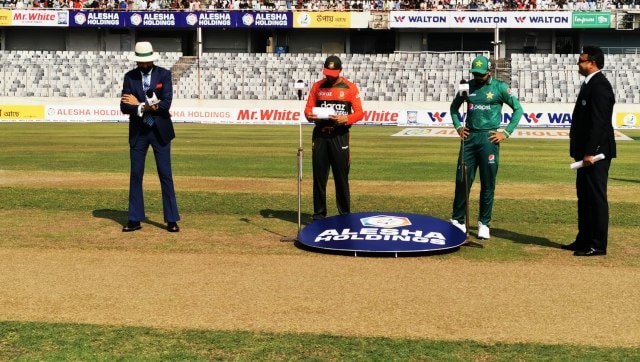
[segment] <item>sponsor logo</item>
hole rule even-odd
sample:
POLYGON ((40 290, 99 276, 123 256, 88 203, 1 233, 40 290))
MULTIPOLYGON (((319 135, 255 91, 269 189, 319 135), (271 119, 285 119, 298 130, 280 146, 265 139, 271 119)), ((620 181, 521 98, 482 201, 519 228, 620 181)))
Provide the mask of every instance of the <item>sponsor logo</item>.
POLYGON ((170 13, 144 13, 143 20, 143 24, 146 26, 175 26, 176 24, 174 14, 170 13))
POLYGON ((142 17, 140 14, 136 13, 135 13, 131 15, 130 20, 131 24, 135 26, 137 26, 141 24, 142 22, 142 17))
POLYGON ((76 24, 83 25, 86 21, 86 17, 84 13, 77 13, 74 17, 74 21, 76 24))
POLYGON ((525 116, 526 120, 530 123, 532 122, 534 123, 538 123, 540 120, 541 115, 542 117, 542 113, 534 114, 536 113, 530 113, 527 115, 526 113, 525 116))
POLYGON ((433 231, 429 232, 417 229, 413 230, 404 227, 413 225, 408 217, 381 215, 377 215, 359 219, 363 227, 358 230, 347 228, 339 230, 337 229, 327 229, 320 233, 314 240, 314 242, 355 240, 370 241, 398 241, 422 243, 429 243, 437 245, 444 245, 446 240, 442 233, 433 231))
POLYGON ((411 225, 411 221, 406 217, 393 216, 381 215, 369 217, 359 219, 363 226, 369 226, 383 228, 393 228, 398 227, 407 226, 411 225))
POLYGON ((407 124, 417 124, 418 116, 418 112, 416 111, 407 111, 407 124))
POLYGON ((314 222, 303 229, 298 240, 303 244, 313 248, 349 251, 385 252, 420 252, 447 249, 458 246, 465 241, 465 235, 447 221, 423 215, 399 213, 377 213, 368 212, 338 215, 314 222))
POLYGON ((312 21, 311 16, 307 13, 301 13, 297 18, 297 22, 299 26, 304 27, 309 27, 312 21))
POLYGON ((253 110, 247 109, 242 109, 238 112, 237 121, 265 121, 269 122, 278 121, 298 121, 301 116, 301 112, 288 110, 268 109, 253 110))
POLYGON ((248 13, 242 16, 242 21, 244 25, 249 26, 253 24, 254 22, 254 18, 252 14, 248 13))
MULTIPOLYGON (((398 122, 399 112, 387 111, 364 111, 364 122, 380 123, 385 124, 394 124, 398 122)), ((417 123, 417 111, 415 111, 415 119, 417 123)), ((408 117, 410 111, 409 110, 408 117)))
POLYGON ((628 114, 624 116, 623 120, 623 124, 626 126, 631 127, 636 125, 637 121, 637 117, 633 114, 628 114))
POLYGON ((487 111, 491 109, 491 107, 490 105, 474 104, 470 104, 469 106, 469 110, 472 111, 478 110, 479 111, 487 111))
POLYGON ((186 23, 191 26, 193 26, 197 24, 198 20, 198 18, 196 14, 190 13, 192 14, 187 15, 186 19, 186 23))
POLYGON ((332 229, 328 229, 319 234, 314 240, 317 244, 318 242, 337 241, 393 241, 404 242, 427 243, 438 245, 446 245, 446 240, 443 234, 438 232, 426 232, 422 230, 397 229, 389 228, 363 228, 353 231, 347 228, 342 230, 332 229))
POLYGON ((228 13, 218 13, 215 12, 211 13, 199 13, 198 23, 203 26, 231 26, 231 15, 228 13))
POLYGON ((447 112, 428 112, 428 114, 432 122, 442 123, 447 114, 447 112))

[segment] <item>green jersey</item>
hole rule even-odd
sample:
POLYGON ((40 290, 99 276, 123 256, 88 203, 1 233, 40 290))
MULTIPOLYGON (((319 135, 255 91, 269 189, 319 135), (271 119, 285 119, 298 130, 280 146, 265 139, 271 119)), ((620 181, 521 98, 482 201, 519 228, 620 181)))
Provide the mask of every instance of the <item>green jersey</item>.
MULTIPOLYGON (((507 137, 511 135, 517 126, 519 121, 523 114, 523 109, 516 97, 510 94, 507 84, 490 76, 484 85, 480 86, 472 79, 469 83, 469 91, 466 98, 467 104, 467 108, 466 127, 473 131, 488 131, 497 130, 500 126, 502 119, 502 106, 504 102, 509 105, 513 111, 510 123, 506 126, 507 137)), ((460 121, 461 117, 459 110, 460 107, 465 100, 463 96, 458 93, 452 102, 450 107, 450 111, 454 126, 457 129, 462 126, 460 121)))

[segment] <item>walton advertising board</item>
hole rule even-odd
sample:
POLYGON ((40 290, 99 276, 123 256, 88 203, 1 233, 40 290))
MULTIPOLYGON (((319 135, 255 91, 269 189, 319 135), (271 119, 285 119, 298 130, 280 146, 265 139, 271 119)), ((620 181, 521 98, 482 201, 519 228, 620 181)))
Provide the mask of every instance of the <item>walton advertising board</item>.
POLYGON ((610 25, 611 14, 607 12, 599 12, 597 17, 589 13, 574 13, 566 11, 525 11, 482 12, 464 11, 443 12, 423 11, 390 11, 389 16, 389 28, 396 28, 474 28, 519 28, 524 29, 529 28, 568 29, 574 27, 574 23, 578 22, 580 27, 585 27, 584 23, 598 23, 603 28, 608 19, 610 25))

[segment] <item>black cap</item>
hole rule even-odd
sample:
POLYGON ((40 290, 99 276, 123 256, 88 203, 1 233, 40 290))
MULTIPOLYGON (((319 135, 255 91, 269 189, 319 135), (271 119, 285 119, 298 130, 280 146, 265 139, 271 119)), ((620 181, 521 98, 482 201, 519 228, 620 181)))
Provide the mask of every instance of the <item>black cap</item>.
POLYGON ((338 77, 342 68, 342 64, 340 58, 334 55, 330 55, 332 56, 327 57, 324 63, 323 75, 324 74, 330 76, 338 77))

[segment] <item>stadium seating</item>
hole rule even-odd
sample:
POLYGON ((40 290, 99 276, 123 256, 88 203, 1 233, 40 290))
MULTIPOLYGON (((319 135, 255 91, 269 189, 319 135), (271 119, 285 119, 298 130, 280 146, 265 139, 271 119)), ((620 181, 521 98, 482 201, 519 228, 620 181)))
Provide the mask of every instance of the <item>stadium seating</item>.
MULTIPOLYGON (((584 78, 578 72, 576 62, 579 54, 511 54, 510 86, 516 91, 523 102, 547 103, 570 103, 574 101, 584 78)), ((605 56, 605 66, 603 70, 612 84, 618 103, 637 103, 640 99, 639 93, 640 89, 640 66, 637 62, 637 55, 631 54, 610 54, 605 56)))
MULTIPOLYGON (((250 53, 204 53, 200 59, 187 62, 180 52, 162 53, 156 64, 172 69, 174 77, 174 98, 268 100, 297 100, 297 90, 293 85, 300 79, 306 84, 305 97, 310 85, 322 77, 321 68, 326 55, 305 53, 290 54, 250 53)), ((34 51, 0 51, 0 60, 3 66, 0 72, 0 96, 13 97, 96 97, 119 98, 123 73, 134 66, 125 52, 34 51)), ((469 78, 468 65, 478 53, 459 52, 437 53, 413 52, 397 52, 390 54, 338 54, 343 61, 343 74, 359 85, 364 101, 448 102, 456 91, 461 78, 469 78)), ((583 77, 577 73, 576 54, 526 54, 514 53, 506 61, 496 62, 501 65, 493 74, 507 82, 523 103, 573 103, 583 77)), ((604 71, 614 86, 618 103, 640 103, 640 65, 635 54, 606 54, 604 71)))

